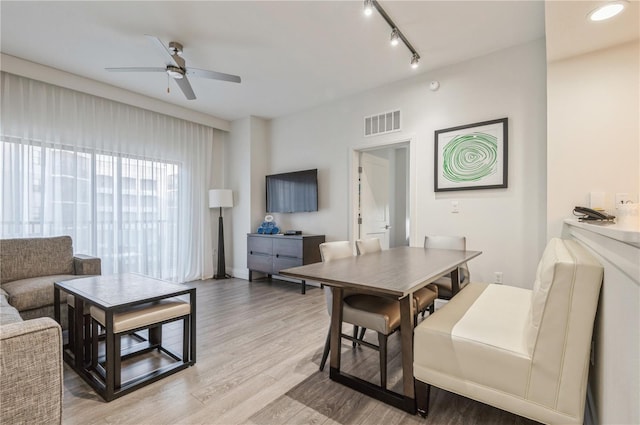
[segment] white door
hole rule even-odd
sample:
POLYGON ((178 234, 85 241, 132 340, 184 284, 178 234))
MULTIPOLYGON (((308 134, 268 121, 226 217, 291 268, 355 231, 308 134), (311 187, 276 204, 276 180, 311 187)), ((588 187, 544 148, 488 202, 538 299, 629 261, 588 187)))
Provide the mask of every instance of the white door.
POLYGON ((389 231, 390 227, 389 208, 389 160, 384 158, 363 152, 360 155, 360 207, 359 211, 360 233, 360 238, 371 238, 375 237, 380 239, 383 249, 389 249, 389 231))

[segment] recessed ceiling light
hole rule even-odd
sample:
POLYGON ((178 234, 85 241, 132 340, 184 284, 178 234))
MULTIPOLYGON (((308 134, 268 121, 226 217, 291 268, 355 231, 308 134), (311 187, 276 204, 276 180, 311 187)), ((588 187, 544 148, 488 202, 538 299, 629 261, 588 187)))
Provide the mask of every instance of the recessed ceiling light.
POLYGON ((588 16, 591 21, 600 21, 604 20, 609 19, 619 14, 625 7, 625 1, 614 1, 602 5, 590 12, 588 16))

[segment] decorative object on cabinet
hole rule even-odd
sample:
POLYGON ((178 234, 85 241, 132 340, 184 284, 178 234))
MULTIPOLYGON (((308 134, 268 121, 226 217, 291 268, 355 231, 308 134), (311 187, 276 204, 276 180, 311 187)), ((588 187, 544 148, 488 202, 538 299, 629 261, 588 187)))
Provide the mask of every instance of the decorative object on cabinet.
POLYGON ((508 181, 508 118, 494 120, 482 122, 435 131, 435 141, 434 188, 436 192, 445 191, 502 188, 506 188, 508 181))
POLYGON ((222 208, 228 208, 233 207, 233 197, 232 190, 224 189, 213 189, 209 191, 209 208, 219 208, 218 233, 218 253, 217 269, 213 279, 224 279, 231 276, 226 274, 224 246, 224 234, 223 227, 222 208))
MULTIPOLYGON (((321 261, 319 245, 325 242, 325 235, 291 235, 247 234, 247 266, 249 270, 249 279, 251 283, 254 271, 265 273, 269 279, 274 275, 278 275, 281 270, 288 268, 314 263, 321 261)), ((306 294, 306 281, 301 279, 301 293, 306 294)))
POLYGON ((256 233, 261 234, 277 234, 281 231, 277 226, 272 215, 266 215, 264 220, 258 228, 256 233))

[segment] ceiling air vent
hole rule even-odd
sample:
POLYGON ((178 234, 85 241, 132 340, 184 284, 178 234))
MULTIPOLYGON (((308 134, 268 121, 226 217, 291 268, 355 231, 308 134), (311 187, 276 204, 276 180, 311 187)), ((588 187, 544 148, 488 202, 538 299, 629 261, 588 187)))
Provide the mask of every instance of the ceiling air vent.
POLYGON ((400 129, 400 110, 393 111, 369 116, 364 118, 364 136, 372 136, 401 130, 400 129))

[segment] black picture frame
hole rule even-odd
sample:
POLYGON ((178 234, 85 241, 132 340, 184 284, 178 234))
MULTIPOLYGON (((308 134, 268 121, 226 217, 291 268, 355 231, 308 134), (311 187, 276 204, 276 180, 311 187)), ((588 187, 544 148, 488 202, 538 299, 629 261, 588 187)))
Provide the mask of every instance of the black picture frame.
POLYGON ((434 192, 504 188, 508 188, 508 117, 465 125, 435 131, 434 152, 434 192))

